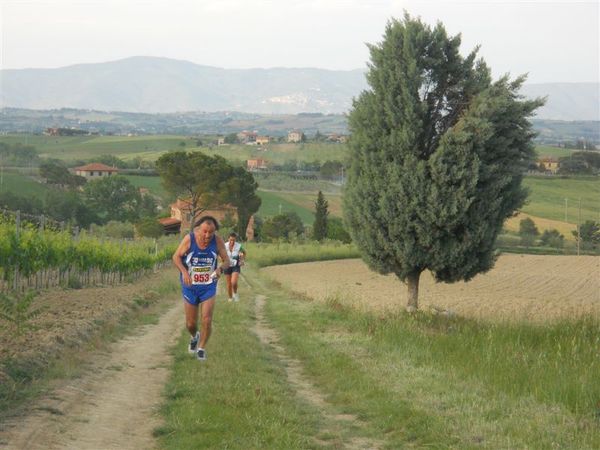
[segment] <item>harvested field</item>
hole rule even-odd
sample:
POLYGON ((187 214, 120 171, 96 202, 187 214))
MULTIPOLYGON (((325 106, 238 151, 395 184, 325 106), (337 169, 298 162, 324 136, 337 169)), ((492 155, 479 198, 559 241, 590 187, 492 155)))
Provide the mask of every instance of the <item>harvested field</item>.
MULTIPOLYGON (((492 271, 477 276, 468 283, 460 282, 452 284, 436 283, 428 271, 421 275, 419 298, 421 308, 452 311, 462 316, 495 321, 523 320, 537 322, 593 315, 600 318, 600 256, 550 256, 505 254, 501 256, 492 271)), ((370 271, 362 260, 350 260, 304 263, 263 268, 262 272, 290 289, 319 300, 335 296, 341 302, 380 311, 398 310, 405 307, 407 300, 407 287, 392 275, 383 276, 370 271)))

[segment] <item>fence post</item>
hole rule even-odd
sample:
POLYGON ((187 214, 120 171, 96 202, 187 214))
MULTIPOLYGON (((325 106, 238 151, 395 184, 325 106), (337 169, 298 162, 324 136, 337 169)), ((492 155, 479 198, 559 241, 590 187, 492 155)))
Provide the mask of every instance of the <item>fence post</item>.
MULTIPOLYGON (((19 243, 20 227, 21 223, 20 210, 17 210, 15 216, 15 229, 16 239, 19 243)), ((16 293, 18 284, 19 274, 18 266, 15 266, 14 273, 13 285, 13 289, 16 293)))

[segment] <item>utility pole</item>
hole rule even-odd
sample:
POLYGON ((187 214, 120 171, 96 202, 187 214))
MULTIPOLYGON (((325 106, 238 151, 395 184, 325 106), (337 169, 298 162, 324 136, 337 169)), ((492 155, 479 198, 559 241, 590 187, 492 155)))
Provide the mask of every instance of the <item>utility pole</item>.
POLYGON ((580 248, 581 236, 580 232, 581 222, 581 198, 579 198, 579 211, 578 215, 577 234, 577 254, 579 257, 580 253, 580 248))
POLYGON ((568 223, 568 198, 565 198, 565 222, 568 223))

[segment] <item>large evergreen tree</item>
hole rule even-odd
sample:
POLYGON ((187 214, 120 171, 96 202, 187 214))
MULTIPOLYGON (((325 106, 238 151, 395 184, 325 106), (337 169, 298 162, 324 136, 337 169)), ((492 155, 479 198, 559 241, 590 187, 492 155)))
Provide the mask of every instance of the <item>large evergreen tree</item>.
POLYGON ((441 23, 432 28, 406 14, 403 20, 391 20, 387 25, 382 43, 370 46, 371 61, 367 78, 370 87, 356 99, 349 117, 350 138, 350 165, 344 197, 345 218, 354 241, 359 247, 370 268, 380 273, 393 273, 408 284, 408 310, 418 309, 418 288, 420 273, 429 269, 438 281, 451 282, 466 280, 493 267, 495 241, 505 219, 524 203, 527 193, 521 185, 523 171, 534 155, 532 126, 527 119, 543 100, 526 101, 517 93, 525 77, 510 82, 507 76, 494 83, 483 60, 476 61, 476 50, 464 58, 459 54, 460 36, 449 37, 441 23))
POLYGON ((328 213, 328 203, 323 194, 322 191, 319 191, 315 205, 315 220, 313 226, 313 238, 319 242, 327 237, 328 213))

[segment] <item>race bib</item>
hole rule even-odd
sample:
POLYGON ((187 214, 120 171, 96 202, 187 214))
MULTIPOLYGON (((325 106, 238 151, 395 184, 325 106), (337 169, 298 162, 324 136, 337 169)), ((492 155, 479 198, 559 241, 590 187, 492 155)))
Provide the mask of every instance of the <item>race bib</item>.
POLYGON ((213 279, 211 279, 210 275, 212 272, 212 266, 191 266, 190 276, 192 281, 192 285, 207 285, 212 283, 213 279))

